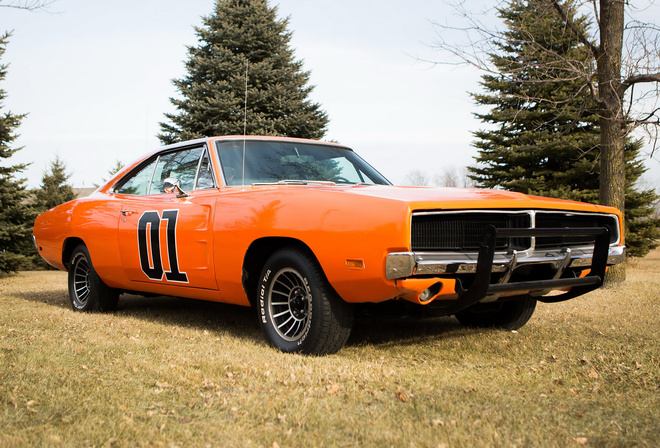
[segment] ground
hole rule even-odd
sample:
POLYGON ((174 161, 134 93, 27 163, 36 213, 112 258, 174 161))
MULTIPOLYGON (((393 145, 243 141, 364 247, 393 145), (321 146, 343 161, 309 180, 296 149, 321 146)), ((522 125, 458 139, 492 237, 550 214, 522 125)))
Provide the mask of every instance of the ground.
POLYGON ((660 249, 643 259, 628 262, 628 280, 618 288, 602 289, 562 304, 541 304, 528 324, 516 332, 462 328, 453 318, 388 320, 358 319, 348 345, 337 354, 321 358, 284 354, 267 346, 252 309, 166 297, 148 298, 122 295, 119 311, 109 314, 84 314, 72 312, 68 304, 65 273, 55 271, 23 272, 0 280, 0 446, 281 446, 379 446, 448 447, 460 446, 547 447, 588 446, 656 446, 660 425, 660 249))

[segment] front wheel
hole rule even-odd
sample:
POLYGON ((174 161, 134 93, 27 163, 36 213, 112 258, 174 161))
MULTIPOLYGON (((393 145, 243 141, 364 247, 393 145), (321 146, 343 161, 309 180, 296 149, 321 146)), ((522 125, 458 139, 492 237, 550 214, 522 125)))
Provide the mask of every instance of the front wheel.
POLYGON ((94 268, 87 248, 83 245, 79 245, 74 250, 71 257, 68 273, 68 278, 69 296, 73 310, 78 311, 95 311, 106 312, 115 310, 118 303, 119 293, 116 289, 108 287, 99 277, 94 268))
POLYGON ((514 297, 501 302, 479 303, 468 308, 454 315, 462 325, 477 327, 491 327, 500 328, 508 330, 516 330, 526 324, 531 317, 535 309, 537 303, 536 299, 528 295, 514 297))
POLYGON ((315 355, 323 355, 335 353, 343 347, 350 335, 353 317, 352 307, 338 296, 327 280, 321 268, 311 255, 295 249, 285 249, 277 252, 268 259, 262 271, 257 291, 259 320, 265 336, 269 343, 285 352, 297 352, 315 355))

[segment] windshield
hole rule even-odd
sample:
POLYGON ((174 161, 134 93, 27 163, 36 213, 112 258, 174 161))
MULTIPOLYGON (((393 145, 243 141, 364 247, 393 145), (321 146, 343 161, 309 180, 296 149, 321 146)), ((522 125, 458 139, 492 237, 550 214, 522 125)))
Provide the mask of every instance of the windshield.
POLYGON ((331 182, 338 184, 390 184, 386 179, 349 149, 327 145, 302 143, 286 141, 245 141, 245 180, 242 179, 243 165, 243 140, 219 141, 216 145, 227 186, 233 186, 290 181, 299 181, 300 183, 331 182))

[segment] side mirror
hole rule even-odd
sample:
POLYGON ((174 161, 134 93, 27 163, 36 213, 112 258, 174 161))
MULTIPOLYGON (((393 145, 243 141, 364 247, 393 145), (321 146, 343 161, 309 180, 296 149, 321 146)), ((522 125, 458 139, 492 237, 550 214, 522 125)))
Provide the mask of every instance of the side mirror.
POLYGON ((168 178, 163 181, 163 190, 167 193, 172 193, 176 192, 177 193, 176 197, 179 198, 188 197, 189 195, 184 191, 180 187, 180 183, 179 179, 173 178, 168 178))

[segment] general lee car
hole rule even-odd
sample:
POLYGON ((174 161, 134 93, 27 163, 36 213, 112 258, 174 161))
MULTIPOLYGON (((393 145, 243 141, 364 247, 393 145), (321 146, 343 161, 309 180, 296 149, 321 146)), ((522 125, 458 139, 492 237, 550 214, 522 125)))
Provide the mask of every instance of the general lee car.
POLYGON ((186 142, 160 148, 124 169, 91 196, 65 203, 38 216, 33 233, 38 252, 50 264, 67 272, 71 305, 77 311, 111 311, 117 307, 119 295, 125 292, 193 298, 255 307, 266 339, 280 350, 320 355, 338 351, 350 337, 354 304, 405 300, 436 315, 455 315, 461 324, 516 329, 528 322, 538 301, 555 302, 573 298, 601 286, 607 266, 625 261, 620 212, 614 208, 493 190, 394 186, 346 146, 307 140, 267 137, 217 137, 186 142))

